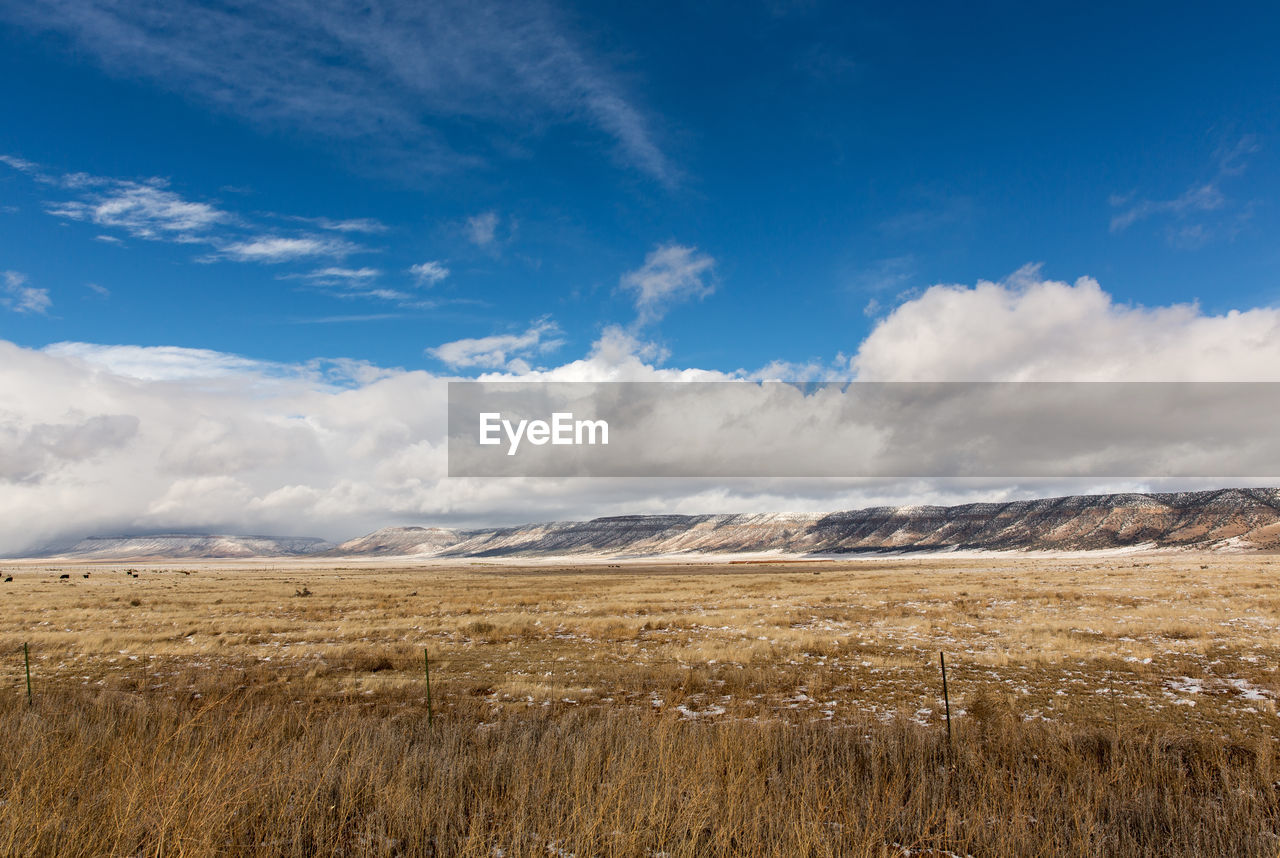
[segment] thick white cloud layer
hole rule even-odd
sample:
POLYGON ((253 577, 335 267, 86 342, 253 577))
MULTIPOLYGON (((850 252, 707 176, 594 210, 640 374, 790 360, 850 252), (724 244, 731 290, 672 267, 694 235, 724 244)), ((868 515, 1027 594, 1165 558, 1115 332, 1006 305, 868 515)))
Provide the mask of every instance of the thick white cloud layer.
MULTIPOLYGON (((448 479, 446 475, 446 379, 441 376, 348 363, 280 365, 204 350, 62 343, 37 351, 0 341, 0 556, 90 534, 197 529, 348 538, 387 524, 512 522, 625 513, 820 510, 884 503, 957 502, 1021 497, 1055 491, 1134 490, 1151 485, 1132 481, 995 481, 749 479, 448 479)), ((1001 283, 935 287, 887 315, 848 360, 849 372, 859 380, 1280 380, 1280 311, 1261 308, 1208 317, 1193 305, 1147 308, 1118 305, 1090 278, 1071 284, 1040 280, 1032 268, 1001 283)), ((515 350, 539 350, 553 329, 536 332, 531 342, 454 344, 459 365, 500 367, 501 377, 564 381, 717 380, 760 377, 760 372, 723 373, 660 365, 665 355, 621 328, 610 327, 583 358, 537 372, 512 362, 515 350)))

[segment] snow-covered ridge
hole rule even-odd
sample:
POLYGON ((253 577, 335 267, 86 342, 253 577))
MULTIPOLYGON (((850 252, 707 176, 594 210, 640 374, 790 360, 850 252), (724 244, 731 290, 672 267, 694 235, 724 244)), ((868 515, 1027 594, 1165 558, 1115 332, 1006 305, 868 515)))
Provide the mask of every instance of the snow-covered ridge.
POLYGON ((567 556, 627 558, 675 555, 832 555, 857 553, 970 550, 1104 551, 1191 548, 1233 551, 1280 549, 1280 489, 1226 489, 1199 492, 1073 496, 1027 501, 940 506, 899 506, 817 514, 777 513, 705 515, 635 515, 474 530, 420 527, 389 527, 334 547, 319 540, 260 537, 177 535, 85 539, 65 554, 79 558, 296 556, 457 558, 567 556))
POLYGON ((58 555, 80 559, 178 559, 272 557, 296 556, 328 550, 335 546, 318 538, 195 534, 158 534, 135 536, 96 536, 83 539, 69 549, 57 552, 58 555))

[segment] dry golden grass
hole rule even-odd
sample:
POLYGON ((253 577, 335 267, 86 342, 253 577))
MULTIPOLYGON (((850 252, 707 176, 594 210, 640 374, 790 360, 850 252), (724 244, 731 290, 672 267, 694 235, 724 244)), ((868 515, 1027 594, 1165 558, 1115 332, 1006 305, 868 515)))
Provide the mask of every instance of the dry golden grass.
POLYGON ((1265 555, 1096 557, 883 558, 801 563, 346 566, 200 564, 128 567, 12 565, 1 629, 0 854, 54 855, 927 855, 932 848, 970 855, 1276 854, 1280 841, 1277 560, 1265 555), (937 657, 947 651, 955 741, 948 752, 937 657), (431 650, 436 727, 426 726, 422 649, 431 650), (22 643, 31 644, 35 705, 26 706, 22 643))

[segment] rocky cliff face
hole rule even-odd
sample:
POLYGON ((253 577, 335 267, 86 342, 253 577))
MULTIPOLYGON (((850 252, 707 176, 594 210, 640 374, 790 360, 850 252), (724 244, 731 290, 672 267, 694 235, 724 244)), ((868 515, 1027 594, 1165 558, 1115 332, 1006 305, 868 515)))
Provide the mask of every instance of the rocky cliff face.
POLYGON ((1076 496, 1029 501, 955 506, 882 507, 836 513, 675 516, 627 516, 474 531, 429 530, 430 538, 403 537, 404 528, 387 529, 338 546, 333 555, 366 555, 372 545, 404 546, 403 554, 422 556, 477 557, 580 555, 631 557, 678 554, 724 554, 773 551, 785 553, 820 554, 956 550, 1024 550, 1073 551, 1143 547, 1280 549, 1280 489, 1228 489, 1205 492, 1076 496))

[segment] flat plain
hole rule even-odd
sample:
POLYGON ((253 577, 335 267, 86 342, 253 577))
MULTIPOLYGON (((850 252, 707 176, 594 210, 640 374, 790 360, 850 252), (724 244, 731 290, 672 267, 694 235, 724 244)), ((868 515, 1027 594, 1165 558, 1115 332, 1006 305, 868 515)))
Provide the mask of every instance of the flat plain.
POLYGON ((0 851, 5 854, 808 855, 1276 854, 1280 841, 1280 556, 1179 553, 1048 555, 1027 554, 867 556, 841 559, 407 563, 227 562, 102 564, 8 563, 1 597, 0 851), (945 652, 951 725, 948 732, 939 654, 945 652), (23 646, 30 652, 32 703, 28 705, 23 646), (428 719, 424 651, 430 666, 431 715, 428 719))

